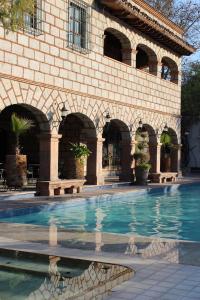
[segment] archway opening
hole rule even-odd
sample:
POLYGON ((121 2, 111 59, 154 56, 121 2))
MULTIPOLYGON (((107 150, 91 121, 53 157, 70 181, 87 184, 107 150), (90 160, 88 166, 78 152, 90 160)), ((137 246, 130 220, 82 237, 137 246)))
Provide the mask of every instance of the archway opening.
POLYGON ((60 124, 59 133, 63 135, 59 143, 59 177, 62 179, 72 179, 76 177, 74 177, 75 161, 74 156, 71 150, 71 143, 75 143, 79 145, 86 145, 91 152, 90 156, 85 160, 84 165, 84 175, 88 183, 94 184, 96 179, 95 169, 96 161, 96 147, 95 149, 96 141, 96 131, 95 127, 93 123, 86 115, 79 113, 70 113, 66 118, 63 123, 60 124))
POLYGON ((161 172, 178 172, 178 141, 176 133, 173 129, 169 128, 168 129, 167 133, 166 131, 162 132, 160 141, 162 145, 161 148, 161 172))
POLYGON ((136 60, 136 68, 154 75, 157 75, 157 57, 153 50, 148 47, 144 45, 141 44, 137 46, 136 51, 137 49, 136 60))
POLYGON ((131 65, 131 45, 129 40, 125 35, 115 29, 109 28, 104 31, 104 55, 118 61, 131 65))
MULTIPOLYGON (((50 131, 49 123, 46 117, 42 112, 35 108, 29 105, 23 104, 16 104, 6 107, 0 114, 0 169, 5 170, 6 155, 10 155, 15 154, 15 136, 12 130, 11 123, 11 117, 14 112, 18 117, 25 118, 32 120, 34 126, 31 128, 24 134, 20 136, 20 146, 21 154, 27 155, 27 165, 28 177, 30 183, 35 183, 36 178, 39 178, 40 162, 40 145, 39 138, 40 134, 46 132, 46 133, 50 131)), ((4 179, 5 173, 0 179, 4 179)), ((1 170, 1 175, 3 172, 1 170)))
POLYGON ((131 152, 130 137, 130 133, 128 128, 126 124, 119 120, 115 119, 108 123, 104 126, 103 135, 104 140, 103 145, 103 154, 102 161, 104 177, 106 181, 116 181, 120 180, 123 181, 130 180, 131 174, 131 152))
POLYGON ((161 78, 165 80, 170 81, 174 83, 178 84, 178 67, 176 63, 171 59, 167 57, 163 57, 161 63, 162 63, 161 72, 161 78))

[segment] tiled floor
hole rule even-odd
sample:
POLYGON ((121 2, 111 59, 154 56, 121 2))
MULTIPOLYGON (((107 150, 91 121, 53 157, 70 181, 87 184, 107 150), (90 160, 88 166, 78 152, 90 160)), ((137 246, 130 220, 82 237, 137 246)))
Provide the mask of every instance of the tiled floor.
POLYGON ((130 267, 135 270, 135 275, 128 281, 123 283, 117 287, 114 288, 111 293, 106 299, 111 300, 190 300, 195 300, 200 299, 200 267, 188 265, 175 264, 167 262, 161 260, 138 258, 115 253, 95 253, 94 251, 90 251, 74 249, 69 249, 62 247, 50 247, 46 244, 21 242, 4 238, 0 238, 0 247, 9 249, 24 250, 33 252, 42 253, 67 257, 80 258, 84 259, 101 261, 125 265, 130 267))

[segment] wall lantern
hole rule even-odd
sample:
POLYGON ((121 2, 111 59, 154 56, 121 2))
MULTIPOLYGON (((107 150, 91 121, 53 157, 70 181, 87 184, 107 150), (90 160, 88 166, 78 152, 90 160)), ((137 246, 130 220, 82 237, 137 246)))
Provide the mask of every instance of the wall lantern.
POLYGON ((67 117, 68 113, 68 111, 65 105, 65 103, 63 103, 63 105, 61 109, 61 115, 62 121, 67 117))
POLYGON ((167 123, 166 123, 163 129, 163 132, 166 132, 164 133, 168 132, 169 128, 168 129, 167 123))
POLYGON ((106 114, 104 118, 105 118, 105 120, 106 124, 110 123, 112 118, 111 117, 109 112, 106 112, 106 114))

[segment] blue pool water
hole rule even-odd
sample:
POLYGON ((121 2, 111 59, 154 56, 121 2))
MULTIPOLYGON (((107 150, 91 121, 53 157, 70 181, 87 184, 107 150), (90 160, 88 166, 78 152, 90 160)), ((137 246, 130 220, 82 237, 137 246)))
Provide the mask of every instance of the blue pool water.
POLYGON ((178 239, 196 241, 200 241, 200 184, 187 184, 185 185, 174 185, 170 187, 155 189, 145 190, 138 192, 133 192, 111 195, 103 195, 86 199, 76 199, 63 203, 56 203, 32 208, 9 210, 0 213, 0 222, 6 222, 33 224, 47 226, 52 223, 57 224, 58 227, 70 230, 89 231, 99 231, 113 233, 142 235, 143 236, 156 236, 166 238, 178 239))

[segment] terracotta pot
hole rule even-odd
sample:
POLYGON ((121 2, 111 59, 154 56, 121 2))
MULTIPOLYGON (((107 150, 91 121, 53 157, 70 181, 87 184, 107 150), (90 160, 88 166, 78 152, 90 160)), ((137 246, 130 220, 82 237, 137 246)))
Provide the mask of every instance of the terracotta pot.
POLYGON ((76 160, 73 158, 72 157, 70 161, 68 158, 65 162, 64 170, 63 175, 64 178, 69 179, 84 179, 84 165, 80 163, 80 160, 76 160))
POLYGON ((137 167, 135 168, 136 184, 141 185, 146 185, 147 183, 149 172, 149 170, 145 170, 139 167, 137 167))
POLYGON ((79 161, 81 160, 75 160, 75 178, 78 179, 84 179, 84 164, 79 161))
POLYGON ((26 185, 27 185, 27 156, 25 155, 21 155, 17 154, 15 155, 7 155, 6 157, 5 172, 6 178, 6 182, 8 187, 20 188, 26 185))

